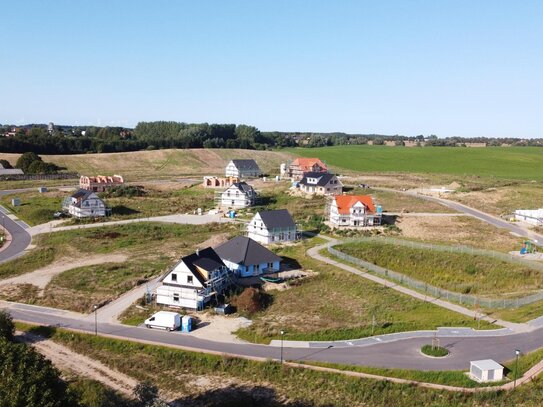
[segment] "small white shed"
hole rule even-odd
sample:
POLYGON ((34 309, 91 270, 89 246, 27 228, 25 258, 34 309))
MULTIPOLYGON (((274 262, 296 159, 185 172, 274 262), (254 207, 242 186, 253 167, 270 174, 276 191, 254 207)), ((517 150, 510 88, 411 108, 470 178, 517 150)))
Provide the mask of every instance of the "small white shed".
POLYGON ((479 382, 486 382, 499 381, 503 380, 503 366, 491 359, 484 360, 470 361, 470 374, 471 378, 479 382))

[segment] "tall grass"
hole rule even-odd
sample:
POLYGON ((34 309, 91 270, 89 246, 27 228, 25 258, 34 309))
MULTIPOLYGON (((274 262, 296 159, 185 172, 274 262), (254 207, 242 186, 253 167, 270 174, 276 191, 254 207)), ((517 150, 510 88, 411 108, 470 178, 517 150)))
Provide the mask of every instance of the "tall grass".
POLYGON ((446 252, 394 245, 389 243, 373 241, 369 242, 354 242, 335 246, 338 250, 377 265, 406 275, 435 286, 464 294, 477 294, 481 295, 504 294, 516 295, 543 288, 543 272, 523 265, 518 265, 481 255, 474 255, 463 253, 446 252))

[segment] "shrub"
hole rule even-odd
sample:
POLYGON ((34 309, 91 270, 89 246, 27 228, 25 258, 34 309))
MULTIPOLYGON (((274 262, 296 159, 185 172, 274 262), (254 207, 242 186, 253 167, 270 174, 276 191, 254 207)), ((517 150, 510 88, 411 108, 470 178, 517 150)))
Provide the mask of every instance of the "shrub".
POLYGON ((0 310, 0 338, 3 338, 12 341, 14 336, 15 328, 11 315, 5 310, 0 310))

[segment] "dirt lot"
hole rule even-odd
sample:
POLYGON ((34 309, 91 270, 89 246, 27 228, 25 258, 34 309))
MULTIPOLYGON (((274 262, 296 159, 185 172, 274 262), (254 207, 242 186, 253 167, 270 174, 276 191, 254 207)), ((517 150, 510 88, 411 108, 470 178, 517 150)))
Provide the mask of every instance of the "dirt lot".
POLYGON ((522 244, 522 239, 514 236, 504 230, 498 229, 479 220, 468 216, 434 217, 423 217, 407 216, 398 218, 396 225, 401 229, 401 236, 408 238, 430 242, 449 244, 472 246, 478 248, 508 252, 512 250, 519 250, 522 244))

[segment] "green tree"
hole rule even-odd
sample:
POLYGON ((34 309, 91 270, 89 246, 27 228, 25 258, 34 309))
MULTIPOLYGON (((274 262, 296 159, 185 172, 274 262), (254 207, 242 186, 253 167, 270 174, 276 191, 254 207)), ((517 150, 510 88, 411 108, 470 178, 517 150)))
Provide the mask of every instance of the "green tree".
POLYGON ((23 172, 27 173, 29 167, 33 162, 37 161, 41 161, 41 159, 38 155, 33 152, 24 152, 18 159, 16 163, 16 167, 21 169, 23 172))
POLYGON ((0 310, 0 341, 2 338, 12 342, 14 337, 15 327, 11 315, 5 310, 0 310))
POLYGON ((2 165, 2 167, 6 169, 10 169, 13 168, 10 162, 4 159, 0 159, 0 165, 2 165))
POLYGON ((28 406, 39 407, 53 407, 78 406, 78 402, 67 390, 67 385, 60 377, 59 373, 50 362, 32 348, 24 344, 13 343, 0 338, 0 407, 24 407, 28 406))

